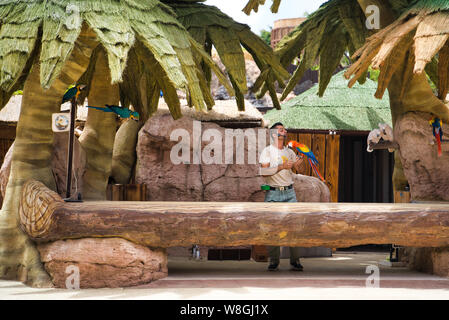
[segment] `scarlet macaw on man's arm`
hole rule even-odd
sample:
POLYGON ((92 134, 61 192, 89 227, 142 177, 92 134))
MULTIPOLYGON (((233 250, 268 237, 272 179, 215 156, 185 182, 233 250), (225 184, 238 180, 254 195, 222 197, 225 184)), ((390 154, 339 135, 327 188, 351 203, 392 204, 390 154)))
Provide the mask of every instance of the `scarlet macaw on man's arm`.
POLYGON ((293 140, 288 142, 288 147, 294 150, 296 149, 300 154, 305 155, 308 159, 310 165, 315 173, 323 182, 325 181, 321 174, 320 173, 317 167, 319 163, 312 151, 305 145, 293 140))

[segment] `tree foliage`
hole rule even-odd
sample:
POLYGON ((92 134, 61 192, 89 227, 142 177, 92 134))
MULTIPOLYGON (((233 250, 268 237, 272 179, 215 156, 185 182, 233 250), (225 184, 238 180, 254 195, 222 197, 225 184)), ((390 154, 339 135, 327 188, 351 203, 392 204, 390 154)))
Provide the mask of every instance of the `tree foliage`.
POLYGON ((260 36, 264 41, 266 44, 270 46, 271 44, 271 29, 270 27, 270 31, 264 30, 266 29, 260 31, 260 36))

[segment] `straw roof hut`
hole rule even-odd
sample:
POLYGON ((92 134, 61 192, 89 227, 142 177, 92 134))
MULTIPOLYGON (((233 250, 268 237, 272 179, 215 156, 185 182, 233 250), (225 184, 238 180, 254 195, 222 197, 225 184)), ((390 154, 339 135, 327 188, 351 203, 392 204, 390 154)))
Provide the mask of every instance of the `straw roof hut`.
MULTIPOLYGON (((379 127, 379 123, 385 123, 391 126, 392 122, 389 99, 386 95, 381 101, 373 96, 378 83, 368 79, 364 85, 357 84, 351 89, 347 87, 342 71, 332 77, 323 96, 319 97, 319 87, 315 86, 302 94, 282 104, 282 110, 270 110, 263 116, 267 122, 273 123, 281 121, 288 130, 289 140, 299 141, 309 146, 320 162, 319 169, 321 173, 327 180, 333 201, 348 202, 393 202, 392 174, 394 162, 393 155, 385 150, 376 150, 372 153, 367 152, 367 138, 370 131, 379 127)), ((306 168, 302 174, 312 174, 311 168, 306 168)))
POLYGON ((274 110, 268 111, 264 118, 271 123, 280 121, 289 129, 319 131, 337 131, 340 135, 343 131, 360 132, 365 133, 377 128, 379 123, 386 123, 391 126, 392 124, 389 100, 387 96, 380 100, 375 98, 372 94, 376 91, 377 83, 368 79, 364 85, 357 84, 351 89, 347 87, 347 83, 343 76, 344 70, 333 76, 330 81, 326 91, 321 98, 318 94, 319 90, 318 86, 313 87, 300 95, 282 104, 282 110, 274 110))

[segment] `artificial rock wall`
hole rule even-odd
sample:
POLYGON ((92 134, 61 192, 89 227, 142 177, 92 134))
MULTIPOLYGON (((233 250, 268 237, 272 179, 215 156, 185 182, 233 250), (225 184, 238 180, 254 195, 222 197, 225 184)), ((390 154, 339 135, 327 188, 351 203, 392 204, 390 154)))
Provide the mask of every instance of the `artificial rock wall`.
MULTIPOLYGON (((193 164, 194 142, 194 119, 187 116, 175 121, 169 114, 162 114, 149 119, 139 133, 137 151, 136 182, 147 184, 147 199, 153 201, 264 201, 265 192, 260 187, 264 182, 263 178, 259 176, 259 164, 207 164, 202 163, 193 164), (184 129, 191 141, 184 141, 190 157, 190 164, 174 164, 170 157, 172 148, 178 141, 171 141, 170 136, 176 129, 184 129)), ((298 202, 330 202, 330 195, 328 187, 317 178, 300 175, 296 175, 294 184, 298 202)), ((202 122, 201 129, 202 134, 210 128, 219 132, 221 137, 225 137, 225 129, 212 122, 202 122)), ((234 152, 234 160, 238 150, 235 140, 233 146, 225 145, 225 141, 221 141, 223 158, 227 148, 233 148, 230 152, 234 152)), ((204 152, 211 141, 202 141, 200 150, 204 152)), ((247 163, 248 146, 246 142, 244 147, 245 163, 247 163)))

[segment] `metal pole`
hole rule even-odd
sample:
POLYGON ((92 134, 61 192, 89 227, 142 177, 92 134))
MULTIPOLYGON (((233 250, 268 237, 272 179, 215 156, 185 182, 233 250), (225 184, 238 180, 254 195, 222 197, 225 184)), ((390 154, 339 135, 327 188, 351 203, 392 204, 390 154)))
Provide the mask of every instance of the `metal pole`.
POLYGON ((72 173, 73 153, 74 131, 75 124, 76 118, 76 112, 77 108, 76 99, 74 96, 71 101, 71 119, 70 124, 69 139, 68 150, 67 169, 67 173, 66 198, 70 200, 71 194, 71 187, 72 173))

